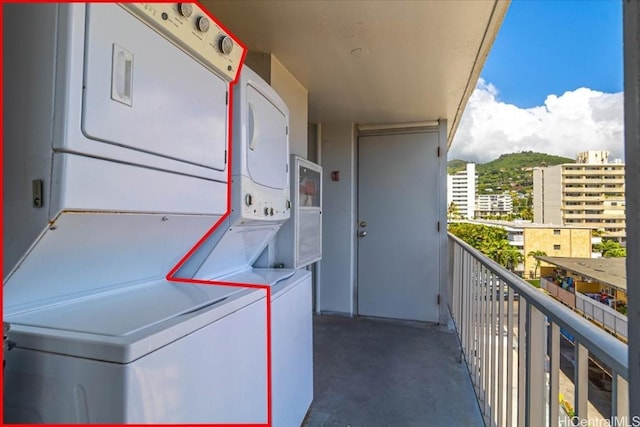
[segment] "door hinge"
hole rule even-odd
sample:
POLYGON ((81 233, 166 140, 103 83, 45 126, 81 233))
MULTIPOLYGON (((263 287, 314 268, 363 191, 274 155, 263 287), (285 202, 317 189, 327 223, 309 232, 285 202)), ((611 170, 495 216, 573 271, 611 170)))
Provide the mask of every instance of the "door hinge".
POLYGON ((437 231, 440 232, 441 226, 441 224, 439 220, 437 223, 437 231))
POLYGON ((437 294, 437 305, 440 305, 440 294, 437 294))
POLYGON ((441 157, 441 149, 439 145, 437 148, 437 156, 438 158, 441 157))
POLYGON ((225 95, 225 105, 228 105, 229 101, 229 92, 227 91, 225 95))
POLYGON ((224 163, 227 164, 227 150, 225 150, 224 153, 224 163))
POLYGON ((35 208, 42 208, 44 204, 43 203, 43 180, 37 179, 32 181, 32 206, 35 208))
POLYGON ((289 133, 289 130, 287 125, 286 127, 286 135, 290 134, 289 133))

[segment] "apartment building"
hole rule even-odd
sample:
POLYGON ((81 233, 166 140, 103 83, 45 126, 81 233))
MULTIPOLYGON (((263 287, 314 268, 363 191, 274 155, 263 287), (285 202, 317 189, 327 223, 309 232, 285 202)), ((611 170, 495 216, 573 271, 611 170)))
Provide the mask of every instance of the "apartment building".
POLYGON ((580 226, 564 226, 534 223, 527 221, 505 221, 475 220, 468 222, 503 228, 507 232, 508 243, 517 248, 523 256, 523 262, 514 269, 515 272, 527 278, 539 275, 539 271, 536 271, 536 260, 528 255, 533 252, 544 252, 547 256, 562 257, 596 258, 601 254, 592 252, 592 245, 601 242, 600 237, 592 237, 592 229, 580 226))
POLYGON ((449 206, 453 202, 457 208, 457 212, 458 216, 469 219, 474 218, 475 209, 476 193, 477 176, 474 163, 467 163, 465 170, 447 176, 447 202, 449 206))
POLYGON ((621 242, 625 241, 626 235, 625 202, 625 165, 620 161, 610 161, 608 151, 588 151, 577 154, 577 162, 547 167, 535 168, 533 175, 533 188, 534 222, 550 224, 583 226, 604 231, 604 236, 621 242))
POLYGON ((486 194, 478 195, 476 201, 476 205, 475 218, 487 218, 491 216, 496 216, 507 215, 513 212, 513 201, 511 195, 507 193, 501 194, 486 194))

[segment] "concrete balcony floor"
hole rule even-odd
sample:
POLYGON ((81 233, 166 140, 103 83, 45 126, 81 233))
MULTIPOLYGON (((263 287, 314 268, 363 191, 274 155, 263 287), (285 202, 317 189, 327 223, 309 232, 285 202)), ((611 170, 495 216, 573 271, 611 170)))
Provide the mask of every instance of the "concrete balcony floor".
POLYGON ((323 315, 314 317, 314 401, 304 425, 312 427, 326 426, 361 427, 394 426, 412 427, 439 426, 485 426, 482 418, 465 363, 460 361, 460 352, 455 331, 446 327, 419 323, 323 315))

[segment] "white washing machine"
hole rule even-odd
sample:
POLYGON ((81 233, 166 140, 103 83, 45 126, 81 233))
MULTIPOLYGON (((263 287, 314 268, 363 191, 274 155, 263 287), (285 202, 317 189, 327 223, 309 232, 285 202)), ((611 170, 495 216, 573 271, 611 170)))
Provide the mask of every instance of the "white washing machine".
POLYGON ((310 272, 302 270, 266 269, 248 269, 225 277, 221 280, 232 282, 265 285, 269 285, 271 289, 271 355, 272 377, 271 387, 272 395, 272 426, 278 427, 301 426, 313 399, 313 340, 312 311, 312 285, 310 272))
POLYGON ((266 291, 222 286, 202 286, 166 282, 165 275, 226 210, 228 88, 240 66, 243 50, 195 4, 15 4, 3 6, 4 64, 4 261, 3 320, 12 323, 10 338, 18 345, 8 353, 4 375, 4 422, 83 423, 267 423, 266 318, 266 291))
POLYGON ((208 423, 267 423, 266 320, 265 291, 241 290, 229 287, 162 283, 150 284, 94 298, 81 299, 10 316, 12 327, 11 338, 18 346, 9 351, 4 376, 4 421, 8 423, 208 423))

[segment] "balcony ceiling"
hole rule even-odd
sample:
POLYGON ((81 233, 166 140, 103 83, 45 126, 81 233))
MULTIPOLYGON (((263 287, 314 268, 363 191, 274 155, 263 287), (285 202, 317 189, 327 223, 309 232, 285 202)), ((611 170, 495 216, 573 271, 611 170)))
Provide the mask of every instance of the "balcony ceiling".
POLYGON ((360 124, 377 124, 417 122, 447 118, 450 132, 456 128, 465 104, 473 89, 508 6, 508 2, 494 0, 480 1, 372 1, 210 0, 201 3, 246 44, 251 52, 272 53, 309 92, 309 123, 350 122, 360 124))

